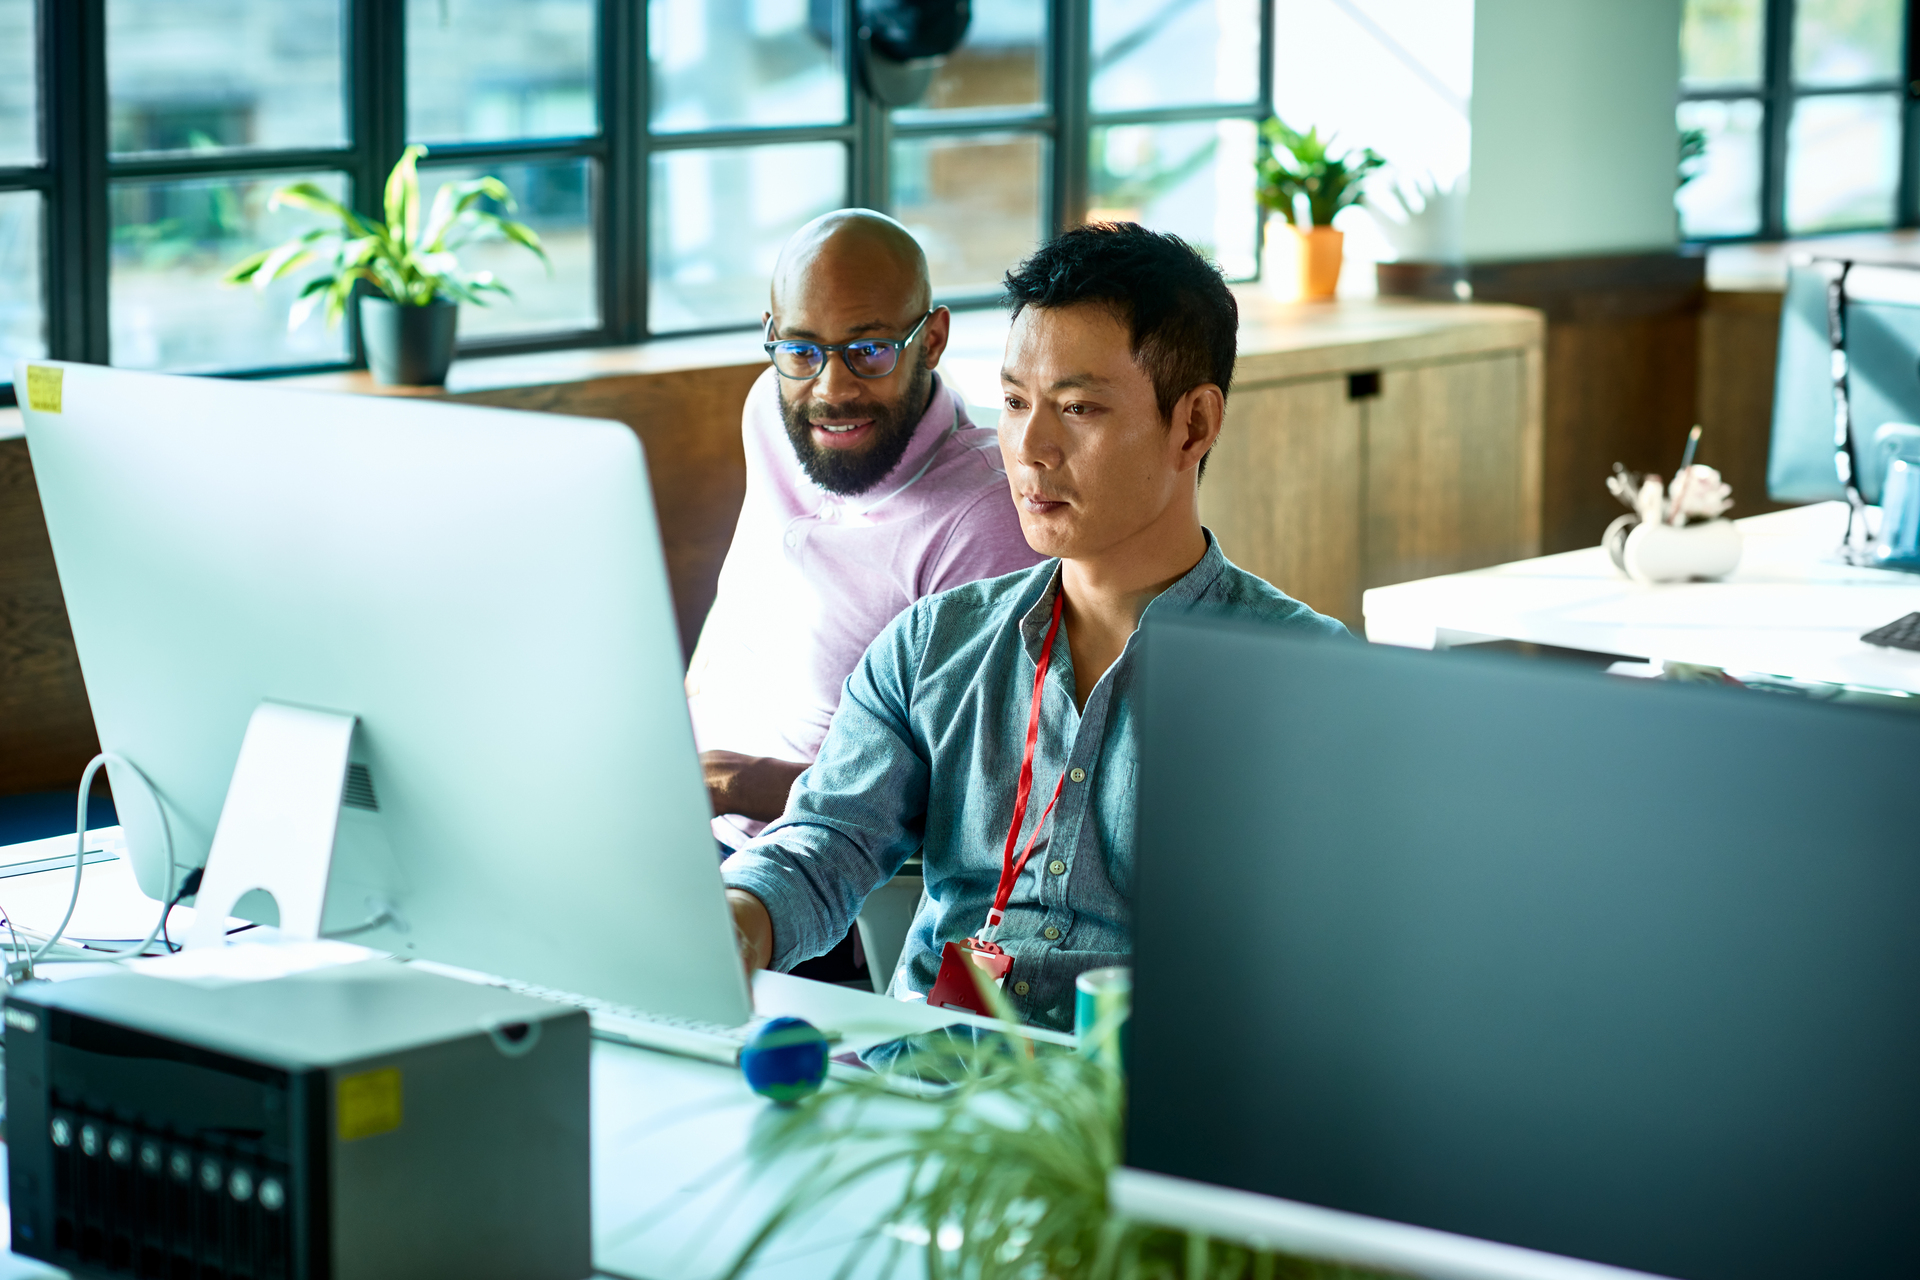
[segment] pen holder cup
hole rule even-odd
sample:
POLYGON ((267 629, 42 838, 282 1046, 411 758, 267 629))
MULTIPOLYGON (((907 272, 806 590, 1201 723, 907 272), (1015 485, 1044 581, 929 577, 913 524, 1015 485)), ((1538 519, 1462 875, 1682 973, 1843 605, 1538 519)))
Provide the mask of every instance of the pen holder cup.
POLYGON ((1623 516, 1610 527, 1603 541, 1616 567, 1635 580, 1652 583, 1720 578, 1734 571, 1741 557, 1742 539, 1739 530, 1728 520, 1716 519, 1683 526, 1643 523, 1633 516, 1623 516))

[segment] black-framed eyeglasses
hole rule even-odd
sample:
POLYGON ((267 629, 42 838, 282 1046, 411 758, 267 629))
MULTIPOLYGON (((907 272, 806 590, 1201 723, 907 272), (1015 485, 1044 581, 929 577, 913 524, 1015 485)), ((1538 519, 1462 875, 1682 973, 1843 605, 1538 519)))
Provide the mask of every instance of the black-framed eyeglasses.
MULTIPOLYGON (((901 351, 912 343, 935 311, 931 308, 902 340, 892 340, 867 338, 840 344, 824 344, 803 340, 770 340, 763 344, 779 376, 795 380, 810 380, 820 375, 830 354, 838 352, 849 371, 861 379, 875 379, 887 376, 895 369, 901 351)), ((768 332, 773 321, 769 316, 768 332)))

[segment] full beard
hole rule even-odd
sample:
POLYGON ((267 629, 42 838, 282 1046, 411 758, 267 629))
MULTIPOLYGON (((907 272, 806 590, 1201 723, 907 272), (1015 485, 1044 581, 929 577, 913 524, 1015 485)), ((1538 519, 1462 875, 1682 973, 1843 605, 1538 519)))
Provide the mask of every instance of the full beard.
POLYGON ((875 400, 837 406, 831 411, 788 401, 782 389, 778 403, 790 442, 808 477, 823 489, 847 497, 871 490, 898 465, 926 408, 932 376, 923 351, 919 353, 903 399, 891 404, 875 400), (811 438, 815 417, 869 418, 873 426, 872 440, 864 449, 843 451, 818 447, 811 438))

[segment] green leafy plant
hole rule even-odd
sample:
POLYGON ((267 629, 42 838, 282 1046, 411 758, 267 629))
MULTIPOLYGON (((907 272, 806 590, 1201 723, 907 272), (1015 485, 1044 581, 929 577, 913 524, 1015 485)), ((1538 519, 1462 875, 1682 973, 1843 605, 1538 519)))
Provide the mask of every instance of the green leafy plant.
POLYGON ((1705 128, 1688 128, 1679 131, 1679 144, 1677 186, 1682 188, 1699 176, 1703 170, 1708 147, 1708 136, 1705 128))
POLYGON ((1367 175, 1384 165, 1386 160, 1370 148, 1346 151, 1336 156, 1329 152, 1334 137, 1321 138, 1316 127, 1301 134, 1273 116, 1260 124, 1256 167, 1257 197, 1262 208, 1279 213, 1290 223, 1298 225, 1297 203, 1304 196, 1310 227, 1330 226, 1338 211, 1363 201, 1362 185, 1367 175))
POLYGON ((304 283, 289 316, 289 329, 299 327, 323 301, 328 325, 337 324, 360 281, 402 306, 426 306, 444 298, 487 306, 491 294, 511 297, 511 291, 488 271, 466 272, 460 266, 456 250, 481 237, 501 237, 524 246, 551 269, 551 263, 534 230, 479 206, 484 199, 512 212, 516 205, 506 185, 492 175, 443 185, 423 220, 417 166, 427 148, 409 145, 387 179, 384 195, 385 220, 363 218, 309 181, 281 187, 271 197, 270 208, 297 207, 334 219, 335 225, 316 228, 278 246, 251 255, 227 271, 229 283, 252 283, 259 289, 314 262, 325 261, 325 270, 304 283))
POLYGON ((1340 1280, 1369 1274, 1131 1221, 1115 1212, 1107 1199, 1107 1177, 1121 1159, 1125 1082, 1116 1070, 1076 1051, 1037 1052, 1018 1038, 996 1036, 911 1055, 888 1069, 958 1083, 951 1091, 921 1104, 904 1104, 882 1076, 838 1082, 789 1109, 770 1113, 760 1137, 760 1154, 786 1165, 789 1156, 806 1166, 734 1263, 728 1280, 737 1280, 780 1235, 844 1196, 866 1197, 877 1179, 892 1177, 900 1188, 883 1212, 880 1229, 850 1250, 836 1276, 850 1276, 877 1246, 885 1250, 883 1273, 889 1274, 909 1247, 922 1250, 929 1280, 1340 1280), (915 1120, 902 1124, 902 1106, 926 1108, 915 1120))

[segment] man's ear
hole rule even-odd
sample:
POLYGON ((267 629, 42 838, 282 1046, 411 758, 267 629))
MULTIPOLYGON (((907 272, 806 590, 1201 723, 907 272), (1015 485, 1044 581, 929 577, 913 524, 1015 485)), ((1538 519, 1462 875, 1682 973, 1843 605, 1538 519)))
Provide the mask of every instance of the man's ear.
POLYGON ((951 313, 947 307, 941 306, 933 309, 933 313, 928 319, 921 339, 928 369, 936 368, 940 358, 947 346, 950 337, 951 313))
POLYGON ((1197 468, 1219 438, 1224 421, 1224 395, 1216 384, 1206 383, 1190 390, 1177 401, 1171 414, 1173 443, 1178 447, 1178 467, 1182 470, 1197 468))

